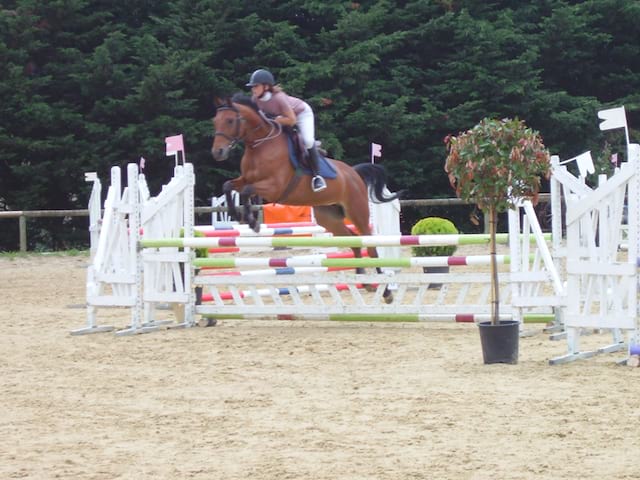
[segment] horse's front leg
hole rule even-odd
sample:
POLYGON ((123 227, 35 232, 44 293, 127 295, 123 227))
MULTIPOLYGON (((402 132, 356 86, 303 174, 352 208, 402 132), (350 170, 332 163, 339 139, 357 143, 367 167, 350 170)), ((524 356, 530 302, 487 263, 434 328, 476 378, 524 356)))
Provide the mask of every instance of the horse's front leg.
POLYGON ((251 229, 252 229, 257 233, 260 229, 260 223, 252 208, 252 201, 251 201, 255 194, 255 190, 252 185, 246 185, 240 193, 240 201, 243 208, 243 221, 247 223, 251 229))
POLYGON ((227 210, 230 218, 234 221, 242 221, 236 208, 232 193, 234 190, 240 192, 244 185, 244 181, 241 176, 234 179, 226 181, 223 185, 223 192, 225 196, 225 201, 227 206, 227 210))

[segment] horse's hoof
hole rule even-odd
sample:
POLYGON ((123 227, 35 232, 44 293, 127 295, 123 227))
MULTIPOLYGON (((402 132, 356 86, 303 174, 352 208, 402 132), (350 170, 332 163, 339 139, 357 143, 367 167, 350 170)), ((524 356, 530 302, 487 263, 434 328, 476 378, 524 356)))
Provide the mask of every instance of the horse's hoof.
POLYGON ((393 293, 389 288, 388 286, 385 286, 385 288, 383 292, 383 298, 386 304, 388 304, 392 303, 394 299, 393 294, 393 293))
POLYGON ((208 327, 212 327, 217 325, 217 319, 212 317, 203 317, 198 321, 198 325, 205 328, 208 327))

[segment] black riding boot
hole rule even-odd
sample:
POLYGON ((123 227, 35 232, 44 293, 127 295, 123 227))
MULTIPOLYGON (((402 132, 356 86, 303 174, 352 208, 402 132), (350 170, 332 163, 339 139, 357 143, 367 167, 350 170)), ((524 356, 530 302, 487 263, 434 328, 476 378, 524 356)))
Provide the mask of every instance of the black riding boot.
POLYGON ((313 173, 313 175, 311 183, 311 187, 314 192, 318 192, 323 190, 327 188, 326 182, 323 177, 319 175, 318 170, 319 172, 319 161, 317 149, 314 145, 313 147, 308 149, 309 161, 310 167, 313 173))

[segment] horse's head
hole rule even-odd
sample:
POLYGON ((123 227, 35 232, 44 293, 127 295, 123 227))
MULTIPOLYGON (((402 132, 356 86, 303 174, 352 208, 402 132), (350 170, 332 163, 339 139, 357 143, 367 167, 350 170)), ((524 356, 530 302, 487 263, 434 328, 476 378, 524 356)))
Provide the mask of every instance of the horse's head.
POLYGON ((220 161, 227 160, 230 149, 242 140, 251 140, 260 128, 265 122, 264 118, 260 115, 258 108, 249 97, 242 94, 235 94, 232 99, 216 99, 215 103, 216 113, 213 119, 213 123, 215 132, 214 136, 214 140, 211 151, 215 160, 220 161))
POLYGON ((229 99, 216 99, 215 102, 216 113, 213 119, 214 135, 214 140, 211 149, 211 153, 216 161, 223 161, 227 159, 231 148, 237 144, 243 137, 243 119, 238 110, 229 99))

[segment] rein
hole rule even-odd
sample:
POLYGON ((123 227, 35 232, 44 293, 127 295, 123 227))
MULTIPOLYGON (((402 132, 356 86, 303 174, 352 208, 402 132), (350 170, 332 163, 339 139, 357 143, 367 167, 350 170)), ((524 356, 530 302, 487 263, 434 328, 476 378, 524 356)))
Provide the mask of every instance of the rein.
POLYGON ((267 118, 262 111, 259 111, 260 116, 269 124, 270 130, 268 134, 264 137, 253 142, 252 148, 255 148, 265 142, 275 138, 279 136, 282 132, 282 125, 275 121, 267 118), (274 134, 274 131, 278 132, 274 134))

